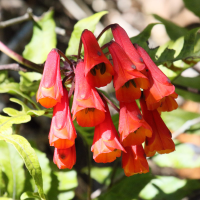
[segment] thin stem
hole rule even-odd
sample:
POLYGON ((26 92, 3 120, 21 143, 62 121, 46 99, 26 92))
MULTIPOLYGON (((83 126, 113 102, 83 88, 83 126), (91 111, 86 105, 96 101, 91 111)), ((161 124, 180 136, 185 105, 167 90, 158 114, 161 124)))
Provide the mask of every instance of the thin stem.
POLYGON ((102 92, 98 91, 101 96, 102 94, 102 97, 115 109, 119 114, 120 110, 110 99, 108 99, 102 92))
POLYGON ((102 30, 102 31, 96 39, 98 40, 96 41, 98 41, 105 31, 106 31, 114 25, 115 24, 111 24, 109 25, 102 30))
POLYGON ((111 179, 110 177, 111 181, 109 185, 108 188, 111 188, 114 182, 114 180, 117 170, 118 164, 120 159, 119 158, 115 161, 111 175, 111 179))
POLYGON ((80 37, 79 47, 78 51, 77 62, 80 58, 80 57, 82 46, 82 39, 80 37))
POLYGON ((67 61, 70 65, 71 67, 72 65, 71 61, 66 57, 66 56, 63 52, 58 49, 56 49, 60 56, 64 58, 66 62, 67 61))
MULTIPOLYGON (((106 48, 110 46, 111 42, 104 44, 101 48, 102 51, 106 48)), ((108 51, 107 53, 109 53, 108 51)))
POLYGON ((180 127, 177 131, 173 132, 172 137, 174 139, 179 136, 179 135, 183 133, 187 130, 192 126, 198 123, 200 123, 200 117, 196 118, 191 120, 189 120, 185 123, 184 124, 184 125, 180 127))
POLYGON ((92 186, 91 171, 91 152, 89 144, 88 147, 88 177, 89 179, 88 184, 89 182, 88 187, 87 200, 91 200, 91 196, 92 186))
POLYGON ((21 71, 26 72, 27 70, 21 67, 20 66, 20 65, 16 63, 11 63, 13 64, 0 65, 0 70, 6 70, 21 71))
MULTIPOLYGON (((38 17, 34 15, 33 16, 32 10, 33 9, 29 8, 27 9, 27 13, 22 16, 11 19, 6 21, 0 22, 0 29, 2 29, 16 24, 31 20, 36 21, 37 21, 41 18, 39 17, 38 17)), ((59 28, 61 27, 56 27, 55 30, 56 33, 60 35, 66 35, 66 33, 65 29, 59 28)))
POLYGON ((0 41, 0 50, 4 53, 10 57, 14 60, 23 65, 35 71, 42 73, 43 71, 43 69, 41 65, 38 65, 24 58, 20 55, 10 49, 4 44, 0 41))
POLYGON ((33 18, 32 11, 32 9, 28 8, 27 11, 27 13, 22 16, 18 17, 2 22, 0 22, 0 29, 3 28, 16 24, 21 23, 25 21, 30 20, 33 18))
POLYGON ((200 91, 198 89, 194 88, 187 87, 180 85, 174 84, 175 88, 181 89, 195 94, 200 94, 200 91))

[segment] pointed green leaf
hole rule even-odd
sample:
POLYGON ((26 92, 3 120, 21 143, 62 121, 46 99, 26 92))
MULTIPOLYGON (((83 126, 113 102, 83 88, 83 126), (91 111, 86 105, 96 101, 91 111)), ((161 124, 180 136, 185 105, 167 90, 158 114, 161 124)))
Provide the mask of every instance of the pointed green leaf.
POLYGON ((16 150, 11 144, 7 144, 6 142, 2 141, 0 141, 0 162, 4 172, 8 178, 8 182, 7 191, 9 195, 9 197, 13 197, 13 199, 18 199, 20 196, 23 190, 25 181, 25 176, 23 166, 23 161, 16 150))
POLYGON ((34 22, 33 31, 33 35, 29 44, 27 45, 26 45, 23 55, 26 59, 33 61, 31 62, 39 63, 43 63, 46 59, 48 54, 52 49, 56 47, 56 42, 55 23, 53 17, 53 11, 48 11, 43 15, 41 19, 36 22, 34 22))
POLYGON ((78 53, 79 44, 81 35, 84 29, 87 29, 93 32, 94 32, 95 29, 97 24, 102 16, 108 13, 107 11, 104 11, 97 13, 89 17, 83 19, 79 21, 75 24, 74 29, 71 35, 70 41, 69 41, 67 50, 66 51, 66 55, 77 55, 78 53))
POLYGON ((159 16, 155 14, 153 16, 158 20, 163 23, 166 29, 167 33, 171 40, 175 40, 184 35, 187 33, 187 29, 181 27, 173 23, 172 22, 162 18, 162 17, 159 16))
POLYGON ((42 199, 46 199, 44 194, 43 187, 43 183, 41 167, 40 167, 38 159, 34 150, 26 139, 21 136, 17 135, 6 135, 0 134, 0 140, 4 140, 9 143, 13 144, 24 161, 25 164, 28 170, 33 178, 38 189, 38 192, 41 198, 42 199))

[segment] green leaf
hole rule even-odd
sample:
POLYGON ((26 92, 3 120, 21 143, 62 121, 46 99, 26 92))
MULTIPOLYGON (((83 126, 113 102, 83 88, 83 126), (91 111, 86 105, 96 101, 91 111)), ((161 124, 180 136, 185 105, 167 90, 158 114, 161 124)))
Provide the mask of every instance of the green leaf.
POLYGON ((199 17, 200 17, 200 11, 199 4, 199 0, 183 0, 184 3, 186 8, 187 8, 191 11, 196 15, 199 17))
POLYGON ((149 183, 147 184, 145 188, 141 191, 139 196, 143 199, 147 200, 152 199, 156 199, 175 200, 180 200, 192 193, 192 192, 200 187, 200 183, 196 180, 193 180, 179 179, 175 177, 169 176, 156 176, 156 179, 154 179, 149 183))
POLYGON ((134 198, 138 198, 138 196, 140 192, 149 182, 153 178, 151 174, 149 173, 145 174, 135 175, 134 176, 128 177, 124 177, 121 181, 117 183, 110 189, 105 193, 98 197, 98 200, 109 200, 118 199, 129 200, 134 198))
POLYGON ((23 114, 22 115, 18 115, 13 117, 9 117, 1 116, 0 114, 0 133, 3 134, 8 134, 6 135, 12 134, 12 125, 15 124, 19 124, 28 122, 32 119, 31 118, 29 115, 23 114))
POLYGON ((39 109, 38 105, 27 95, 22 92, 21 93, 20 86, 18 83, 6 83, 4 84, 0 84, 0 93, 7 93, 18 96, 18 95, 26 99, 31 103, 38 109, 39 109))
MULTIPOLYGON (((185 69, 189 67, 194 65, 193 61, 197 62, 200 58, 200 37, 198 33, 197 35, 198 28, 193 29, 189 31, 183 36, 175 41, 171 41, 166 44, 165 44, 158 48, 150 49, 146 41, 149 39, 152 28, 157 24, 149 24, 140 34, 132 38, 130 38, 132 42, 132 43, 136 43, 143 47, 148 53, 154 62, 158 65, 163 65, 169 69, 178 73, 176 74, 178 75, 185 69), (187 64, 184 63, 187 61, 187 64)), ((173 78, 177 77, 174 74, 172 78, 173 78)))
POLYGON ((34 22, 33 31, 33 35, 29 44, 28 45, 27 44, 23 53, 23 56, 27 59, 35 63, 43 63, 46 59, 48 54, 52 49, 56 47, 56 37, 55 28, 56 26, 53 17, 53 11, 48 11, 43 15, 41 19, 36 22, 34 22))
POLYGON ((8 71, 7 70, 3 70, 1 71, 0 72, 0 83, 4 82, 8 77, 8 71))
POLYGON ((107 43, 111 41, 113 38, 112 32, 111 29, 108 29, 108 30, 104 32, 102 36, 100 38, 98 42, 100 46, 102 46, 107 43))
POLYGON ((81 35, 84 29, 86 29, 86 28, 91 31, 94 32, 95 29, 97 24, 102 16, 108 13, 107 11, 103 11, 98 13, 97 13, 89 17, 83 19, 79 21, 75 24, 73 32, 72 32, 70 40, 68 44, 68 47, 66 51, 66 55, 77 55, 78 53, 79 44, 81 35))
POLYGON ((187 29, 181 27, 167 20, 166 20, 159 16, 155 14, 152 15, 158 20, 163 23, 166 29, 167 33, 171 40, 175 40, 184 35, 187 33, 187 29))
POLYGON ((27 191, 29 192, 25 192, 21 195, 20 200, 23 200, 31 198, 35 198, 40 199, 40 197, 38 193, 31 192, 27 191))
POLYGON ((8 179, 8 183, 7 190, 9 197, 13 197, 13 199, 18 199, 20 196, 23 190, 25 181, 25 176, 23 166, 23 161, 16 150, 11 144, 7 144, 6 142, 2 141, 0 141, 0 160, 1 166, 8 179))
POLYGON ((30 145, 26 139, 21 136, 17 135, 6 135, 0 134, 0 140, 4 140, 9 143, 13 144, 24 161, 25 164, 28 170, 33 178, 38 189, 38 192, 41 198, 42 199, 46 199, 44 193, 43 188, 43 184, 41 167, 40 167, 38 159, 34 150, 30 145))
POLYGON ((8 114, 10 117, 0 116, 0 133, 7 134, 11 134, 12 132, 12 128, 11 128, 13 124, 19 124, 28 122, 31 120, 31 116, 39 116, 44 115, 45 111, 46 110, 32 110, 28 107, 23 102, 19 100, 14 98, 10 98, 11 101, 19 104, 22 106, 22 110, 20 111, 17 110, 12 108, 8 108, 8 107, 3 109, 4 113, 8 114))
POLYGON ((194 151, 196 150, 194 146, 195 145, 187 144, 178 144, 180 145, 176 145, 176 151, 173 152, 169 154, 164 154, 162 155, 158 154, 157 156, 153 157, 153 161, 158 165, 161 167, 165 167, 182 168, 192 168, 199 167, 200 165, 200 158, 198 154, 199 153, 194 151))
POLYGON ((34 72, 23 72, 21 71, 19 72, 20 76, 20 90, 24 92, 32 92, 36 93, 38 89, 40 81, 40 80, 42 76, 40 73, 34 72))
POLYGON ((45 193, 47 194, 51 186, 52 179, 51 176, 51 169, 49 164, 49 160, 46 156, 46 154, 36 149, 34 149, 39 161, 40 166, 42 170, 43 183, 44 187, 43 188, 45 193))

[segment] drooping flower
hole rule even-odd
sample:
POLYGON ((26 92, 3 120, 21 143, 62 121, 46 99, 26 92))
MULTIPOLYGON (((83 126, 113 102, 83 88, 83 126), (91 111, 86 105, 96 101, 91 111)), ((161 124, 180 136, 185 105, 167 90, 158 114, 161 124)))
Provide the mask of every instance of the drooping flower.
POLYGON ((57 102, 60 102, 61 98, 63 95, 63 90, 61 77, 60 72, 60 57, 58 53, 54 48, 48 55, 45 64, 42 78, 40 84, 37 94, 37 102, 38 102, 43 106, 47 108, 50 108, 56 105, 57 102))
POLYGON ((54 146, 59 149, 63 149, 71 147, 73 144, 74 146, 75 139, 77 135, 76 136, 76 131, 74 125, 72 121, 71 115, 69 107, 69 103, 68 94, 66 89, 64 89, 63 92, 63 97, 61 98, 61 102, 56 104, 53 111, 53 115, 51 125, 49 136, 49 141, 51 146, 54 146))
POLYGON ((135 66, 138 71, 142 71, 145 67, 145 65, 142 58, 141 57, 138 53, 134 46, 133 45, 129 37, 124 29, 118 24, 113 24, 111 27, 112 32, 115 40, 123 49, 125 51, 129 58, 135 66))
POLYGON ((145 140, 146 137, 151 137, 152 135, 152 130, 151 128, 143 118, 137 105, 135 101, 134 101, 130 103, 120 102, 120 109, 119 122, 119 126, 118 131, 119 129, 121 143, 122 143, 124 147, 129 146, 142 144, 145 140))
POLYGON ((141 144, 140 145, 136 145, 130 146, 125 147, 126 153, 123 152, 122 157, 122 167, 124 170, 125 175, 128 176, 128 177, 138 173, 140 174, 149 172, 149 168, 148 163, 146 159, 146 156, 143 148, 141 144))
POLYGON ((148 110, 147 107, 145 100, 141 98, 140 101, 140 103, 142 111, 144 118, 146 121, 151 127, 153 132, 152 133, 152 137, 146 137, 145 146, 145 152, 147 157, 149 157, 153 156, 157 152, 160 154, 169 153, 174 151, 175 150, 175 146, 173 140, 171 139, 172 137, 171 133, 161 118, 161 117, 157 110, 148 110))
POLYGON ((93 159, 98 163, 102 163, 113 162, 116 158, 121 156, 121 151, 124 151, 124 149, 121 145, 119 141, 119 137, 117 132, 112 121, 108 107, 106 103, 104 101, 106 109, 105 120, 101 123, 95 127, 95 129, 92 147, 91 146, 91 150, 93 153, 93 159))
POLYGON ((83 127, 90 127, 95 126, 102 122, 105 118, 105 113, 104 104, 101 98, 95 88, 90 85, 87 81, 84 75, 84 63, 83 61, 79 61, 76 68, 75 73, 75 90, 73 103, 72 110, 73 116, 73 120, 76 118, 78 124, 83 127))
POLYGON ((53 159, 54 163, 58 166, 59 169, 67 169, 65 168, 71 169, 76 162, 76 152, 75 145, 74 145, 69 148, 65 149, 59 149, 55 148, 54 152, 54 156, 53 159))
POLYGON ((110 62, 106 57, 100 47, 95 37, 92 32, 88 30, 84 30, 81 37, 84 47, 84 57, 85 71, 85 75, 87 80, 89 84, 95 87, 100 87, 105 86, 109 83, 110 83, 114 74, 114 70, 113 67, 110 62))
POLYGON ((145 69, 144 73, 148 78, 150 83, 150 87, 148 89, 144 90, 144 94, 148 109, 148 110, 152 110, 159 108, 160 111, 172 111, 172 110, 177 108, 178 106, 177 102, 174 99, 178 96, 175 92, 175 87, 171 83, 169 79, 156 65, 152 60, 148 54, 143 48, 138 45, 135 45, 139 54, 140 54, 143 59, 146 66, 146 71, 145 69))
POLYGON ((140 98, 141 94, 140 88, 145 89, 149 88, 149 82, 147 78, 143 74, 136 70, 135 66, 131 61, 124 51, 120 45, 113 41, 110 43, 108 48, 112 56, 113 60, 115 73, 114 78, 114 85, 116 93, 116 98, 121 102, 131 102, 135 100, 140 98))

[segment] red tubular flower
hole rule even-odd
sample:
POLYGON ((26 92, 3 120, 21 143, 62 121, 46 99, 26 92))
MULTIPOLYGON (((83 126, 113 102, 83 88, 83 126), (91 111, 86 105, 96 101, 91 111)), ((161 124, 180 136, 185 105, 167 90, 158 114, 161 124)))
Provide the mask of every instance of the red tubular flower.
POLYGON ((101 87, 106 85, 111 82, 114 71, 113 67, 102 51, 95 37, 92 32, 88 30, 84 30, 81 37, 84 47, 84 58, 85 70, 85 74, 86 78, 90 85, 94 86, 95 87, 101 87))
POLYGON ((58 166, 59 169, 64 169, 66 168, 71 169, 76 162, 76 152, 75 145, 72 146, 72 147, 65 149, 59 149, 55 148, 54 152, 54 156, 53 159, 54 163, 58 166))
POLYGON ((119 129, 121 143, 122 143, 124 147, 129 146, 142 144, 145 140, 146 136, 149 137, 153 136, 152 135, 152 130, 151 128, 146 122, 143 118, 137 105, 135 101, 134 101, 130 103, 120 102, 120 111, 119 122, 119 126, 118 131, 119 129))
POLYGON ((112 32, 115 40, 123 49, 125 51, 129 58, 135 66, 138 71, 142 71, 145 67, 145 63, 144 65, 143 60, 133 45, 125 30, 119 25, 117 24, 113 24, 111 27, 112 32))
POLYGON ((125 175, 128 176, 128 177, 138 173, 140 174, 149 172, 149 168, 148 163, 146 159, 146 154, 145 156, 144 150, 141 144, 140 145, 136 145, 130 146, 125 147, 126 153, 123 153, 122 156, 122 167, 124 170, 125 175))
POLYGON ((61 77, 60 72, 60 57, 56 50, 54 48, 48 55, 47 59, 45 63, 43 74, 40 84, 37 94, 37 102, 38 102, 43 106, 47 108, 50 108, 56 105, 57 102, 60 102, 61 98, 63 95, 63 90, 61 77))
POLYGON ((75 90, 73 103, 72 110, 73 116, 73 120, 76 118, 78 124, 83 127, 90 127, 95 126, 105 120, 105 115, 104 104, 98 93, 94 87, 90 86, 86 79, 84 75, 84 65, 83 61, 80 61, 77 66, 75 72, 75 90))
POLYGON ((68 94, 66 89, 64 89, 63 92, 64 96, 62 98, 60 103, 57 103, 55 107, 54 106, 53 114, 50 131, 49 136, 50 145, 53 146, 54 146, 59 149, 65 149, 70 147, 74 144, 76 136, 76 131, 74 126, 72 120, 70 112, 69 105, 68 94))
POLYGON ((178 106, 177 102, 173 99, 178 97, 176 96, 179 96, 175 93, 175 89, 174 85, 172 85, 168 77, 157 67, 148 54, 143 48, 138 45, 135 45, 139 54, 140 54, 143 59, 146 66, 146 71, 144 72, 145 74, 148 78, 150 82, 150 87, 146 90, 144 90, 145 99, 147 104, 148 109, 151 110, 158 109, 156 108, 160 107, 159 110, 162 111, 171 111, 177 108, 178 106))
POLYGON ((155 110, 151 111, 147 109, 147 106, 144 100, 141 97, 140 102, 140 103, 142 111, 144 118, 151 127, 153 131, 152 133, 152 137, 151 138, 147 137, 145 143, 145 152, 147 156, 148 157, 154 156, 157 151, 160 154, 169 153, 175 150, 175 146, 173 140, 170 138, 172 138, 171 133, 161 118, 157 110, 155 110))
POLYGON ((116 93, 116 98, 121 102, 131 102, 135 100, 136 99, 140 98, 141 94, 140 88, 147 89, 149 86, 149 82, 147 78, 141 73, 135 69, 135 67, 124 51, 120 46, 120 45, 115 42, 112 41, 109 46, 108 48, 112 56, 114 64, 115 75, 114 76, 114 85, 116 93))
POLYGON ((105 120, 101 123, 95 127, 94 137, 93 142, 93 146, 92 144, 91 150, 93 153, 93 159, 98 163, 102 163, 113 162, 116 158, 121 156, 121 151, 125 151, 123 147, 121 145, 119 141, 119 137, 117 132, 113 124, 108 107, 105 101, 106 112, 105 116, 105 120))

